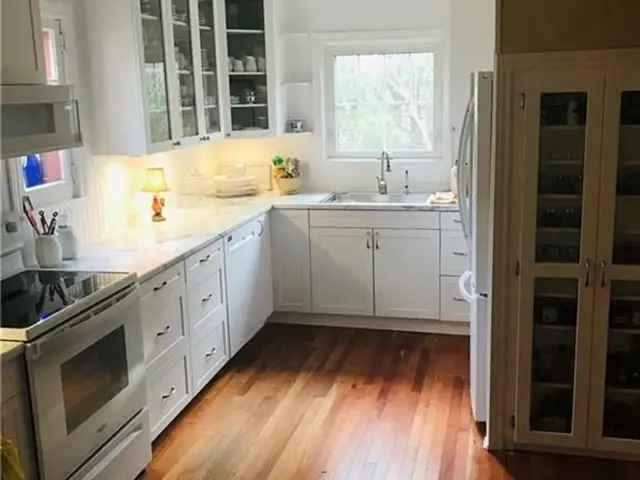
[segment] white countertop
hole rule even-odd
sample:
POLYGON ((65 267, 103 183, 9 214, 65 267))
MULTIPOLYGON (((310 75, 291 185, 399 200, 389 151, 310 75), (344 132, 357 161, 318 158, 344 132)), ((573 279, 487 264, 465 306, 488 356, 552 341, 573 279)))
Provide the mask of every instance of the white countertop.
POLYGON ((456 211, 457 206, 430 206, 426 205, 402 207, 397 205, 361 205, 324 203, 331 197, 331 193, 321 192, 282 196, 269 194, 231 199, 219 199, 207 197, 180 197, 179 206, 164 223, 154 224, 149 221, 145 224, 129 228, 126 233, 89 247, 82 250, 78 259, 65 262, 63 269, 74 270, 115 271, 136 273, 141 283, 174 264, 184 259, 239 227, 274 208, 298 209, 393 210, 456 211))
POLYGON ((22 354, 24 349, 24 344, 21 342, 6 341, 2 340, 0 343, 0 359, 4 362, 8 361, 18 355, 22 354))

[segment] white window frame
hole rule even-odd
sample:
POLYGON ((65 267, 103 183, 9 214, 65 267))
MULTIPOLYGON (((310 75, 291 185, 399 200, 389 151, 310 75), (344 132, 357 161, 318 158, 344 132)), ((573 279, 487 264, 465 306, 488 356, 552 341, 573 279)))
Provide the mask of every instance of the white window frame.
MULTIPOLYGON (((27 189, 24 184, 22 169, 23 157, 14 158, 9 161, 7 178, 9 182, 9 188, 15 205, 21 205, 21 198, 27 194, 35 205, 44 206, 62 203, 73 199, 77 190, 74 172, 75 166, 72 150, 63 150, 61 161, 62 180, 45 184, 27 189)), ((42 28, 54 31, 58 76, 58 80, 55 85, 68 83, 69 74, 71 70, 65 44, 70 33, 75 40, 75 32, 69 32, 73 27, 73 19, 61 12, 56 12, 48 15, 46 11, 42 14, 42 28)))
POLYGON ((428 162, 442 160, 446 155, 443 133, 447 118, 448 92, 446 85, 448 78, 448 50, 445 37, 440 30, 435 29, 428 31, 366 32, 322 35, 317 37, 315 57, 323 59, 317 65, 316 76, 320 83, 320 124, 323 128, 322 139, 324 156, 330 161, 368 161, 375 160, 381 152, 364 151, 360 152, 340 152, 336 150, 336 136, 334 78, 335 57, 343 55, 357 55, 415 53, 434 53, 434 151, 389 151, 395 159, 428 162))

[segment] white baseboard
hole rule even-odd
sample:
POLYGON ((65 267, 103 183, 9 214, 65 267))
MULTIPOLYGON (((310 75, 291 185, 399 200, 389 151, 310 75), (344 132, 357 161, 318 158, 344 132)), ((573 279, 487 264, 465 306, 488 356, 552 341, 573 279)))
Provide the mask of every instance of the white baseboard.
POLYGON ((437 320, 419 319, 385 318, 358 316, 351 316, 320 314, 312 314, 292 312, 274 312, 267 321, 271 323, 278 323, 336 327, 387 330, 469 336, 469 324, 465 322, 450 322, 437 320))

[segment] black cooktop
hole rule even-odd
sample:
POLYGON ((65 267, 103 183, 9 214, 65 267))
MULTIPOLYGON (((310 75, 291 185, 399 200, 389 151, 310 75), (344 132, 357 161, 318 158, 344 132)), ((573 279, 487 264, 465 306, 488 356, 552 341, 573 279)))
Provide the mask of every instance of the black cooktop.
POLYGON ((56 313, 84 298, 89 296, 127 277, 127 274, 65 271, 27 270, 1 281, 0 287, 2 315, 0 319, 0 327, 18 329, 25 329, 51 317, 56 313))

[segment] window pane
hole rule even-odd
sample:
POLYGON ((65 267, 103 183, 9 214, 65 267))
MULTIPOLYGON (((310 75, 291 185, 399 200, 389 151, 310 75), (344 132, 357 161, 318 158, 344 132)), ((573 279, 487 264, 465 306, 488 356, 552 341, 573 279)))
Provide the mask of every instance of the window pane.
POLYGON ((56 33, 53 29, 45 28, 42 32, 43 48, 45 68, 47 83, 50 84, 60 84, 60 78, 58 64, 58 58, 56 44, 56 33))
POLYGON ((434 98, 435 94, 434 65, 435 54, 431 53, 413 53, 411 54, 357 55, 337 56, 335 60, 335 109, 336 151, 341 152, 377 152, 384 149, 392 151, 413 152, 434 152, 434 98))
POLYGON ((22 158, 22 173, 25 189, 33 188, 60 181, 64 179, 63 168, 64 155, 62 151, 55 151, 38 154, 31 154, 22 158))

